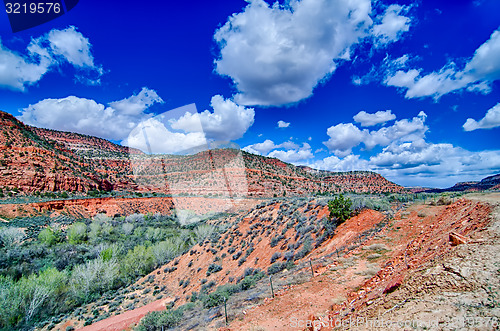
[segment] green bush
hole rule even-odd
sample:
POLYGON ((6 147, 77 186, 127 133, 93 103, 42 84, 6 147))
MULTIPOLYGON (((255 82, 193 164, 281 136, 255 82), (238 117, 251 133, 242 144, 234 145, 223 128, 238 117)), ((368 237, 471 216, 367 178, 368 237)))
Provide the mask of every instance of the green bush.
POLYGON ((69 227, 68 234, 68 239, 69 243, 74 245, 77 244, 84 242, 87 238, 87 227, 84 223, 80 222, 75 223, 69 227))
POLYGON ((222 266, 220 265, 214 264, 210 264, 206 273, 207 277, 208 276, 212 273, 214 273, 218 272, 222 270, 222 266))
POLYGON ((352 216, 352 201, 348 198, 344 197, 342 194, 329 201, 328 202, 328 208, 330 213, 329 217, 331 221, 334 217, 339 225, 352 216))
POLYGON ((285 269, 286 268, 286 264, 281 262, 274 262, 270 267, 269 266, 267 271, 268 275, 270 275, 275 274, 285 269))
POLYGON ((10 247, 21 242, 25 235, 23 230, 19 228, 11 227, 1 227, 0 230, 0 243, 4 245, 2 246, 9 247, 10 247))
POLYGON ((134 247, 134 249, 129 251, 123 260, 120 264, 121 270, 126 277, 133 279, 138 276, 142 276, 147 273, 151 272, 154 267, 155 262, 152 250, 140 245, 134 247))
POLYGON ((119 273, 119 267, 117 262, 112 259, 106 261, 100 257, 94 260, 88 261, 84 264, 76 266, 73 270, 70 281, 70 286, 73 296, 80 302, 88 302, 98 297, 99 295, 107 290, 111 289, 118 279, 119 273))
POLYGON ((134 329, 140 331, 162 330, 162 328, 170 328, 174 327, 179 324, 182 319, 183 315, 183 309, 179 308, 180 309, 174 310, 156 311, 148 313, 140 322, 138 326, 134 329))
POLYGON ((40 242, 49 246, 51 246, 57 242, 57 237, 54 232, 52 228, 48 227, 50 228, 46 228, 39 232, 38 239, 40 242))

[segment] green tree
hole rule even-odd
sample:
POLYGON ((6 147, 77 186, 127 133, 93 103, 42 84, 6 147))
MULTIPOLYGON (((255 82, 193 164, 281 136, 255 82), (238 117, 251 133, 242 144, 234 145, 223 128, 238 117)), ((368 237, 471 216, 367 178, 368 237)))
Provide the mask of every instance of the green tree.
POLYGON ((341 193, 340 195, 335 197, 334 200, 328 201, 328 208, 330 213, 329 218, 331 221, 334 217, 336 219, 338 224, 342 223, 352 216, 352 202, 349 198, 345 198, 341 193))
POLYGON ((87 238, 87 227, 84 223, 80 222, 77 222, 72 225, 71 226, 68 231, 68 240, 70 244, 78 244, 86 240, 87 238))
POLYGON ((49 227, 44 229, 39 233, 38 238, 38 239, 40 242, 49 246, 51 246, 57 242, 57 238, 52 228, 49 227))
POLYGON ((155 260, 151 249, 149 249, 141 245, 137 245, 133 250, 129 250, 127 254, 121 264, 120 263, 122 273, 127 276, 131 279, 133 279, 138 276, 142 276, 151 271, 155 264, 155 260))

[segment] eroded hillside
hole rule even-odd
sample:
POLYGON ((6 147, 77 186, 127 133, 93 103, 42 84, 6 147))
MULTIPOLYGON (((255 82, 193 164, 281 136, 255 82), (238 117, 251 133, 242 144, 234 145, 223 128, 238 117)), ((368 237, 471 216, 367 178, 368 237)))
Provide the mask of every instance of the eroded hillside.
POLYGON ((222 231, 210 233, 205 241, 193 247, 190 251, 141 279, 133 285, 121 291, 118 297, 107 298, 81 309, 57 326, 63 329, 70 325, 79 327, 89 323, 85 330, 121 330, 136 324, 146 313, 171 307, 172 311, 182 310, 183 317, 176 328, 180 330, 224 328, 224 304, 217 295, 233 289, 227 303, 229 330, 306 330, 308 324, 317 324, 315 330, 331 330, 325 323, 360 318, 370 319, 382 315, 395 319, 410 315, 416 318, 435 317, 443 324, 459 311, 498 317, 498 274, 497 249, 498 223, 492 222, 491 213, 500 198, 493 194, 489 204, 483 200, 461 199, 437 206, 421 203, 409 205, 394 205, 392 209, 382 213, 367 209, 337 227, 330 237, 325 203, 321 200, 301 201, 277 201, 262 205, 247 214, 213 222, 222 231), (271 297, 271 290, 268 276, 255 281, 248 288, 233 290, 248 276, 253 277, 261 271, 272 276, 275 296, 271 297), (435 307, 442 309, 442 313, 435 315, 435 307))
POLYGON ((202 195, 232 198, 237 197, 269 197, 298 196, 314 193, 322 194, 340 192, 405 192, 404 188, 389 181, 376 173, 368 172, 357 172, 339 173, 321 172, 299 167, 271 158, 251 154, 235 149, 217 149, 195 153, 191 155, 149 155, 137 150, 115 144, 104 139, 80 134, 31 127, 24 124, 8 113, 0 112, 0 188, 10 196, 50 192, 66 192, 71 193, 95 191, 109 192, 113 191, 150 192, 178 195, 202 195))

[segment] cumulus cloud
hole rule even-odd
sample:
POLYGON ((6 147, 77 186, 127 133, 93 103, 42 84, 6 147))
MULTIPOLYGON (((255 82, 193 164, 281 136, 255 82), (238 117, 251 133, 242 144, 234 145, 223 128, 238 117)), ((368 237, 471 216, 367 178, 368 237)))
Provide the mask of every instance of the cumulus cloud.
POLYGON ((411 20, 411 18, 399 14, 408 12, 410 8, 409 6, 403 6, 395 4, 391 4, 385 11, 380 21, 380 24, 373 25, 373 34, 376 38, 376 43, 374 44, 380 47, 388 43, 397 41, 401 36, 405 32, 409 31, 411 20))
POLYGON ((382 124, 395 119, 397 117, 389 110, 384 111, 378 111, 375 113, 368 113, 364 111, 361 111, 354 116, 353 118, 355 122, 360 123, 360 125, 366 127, 370 126, 374 126, 378 124, 382 124))
POLYGON ((185 151, 194 148, 206 145, 207 141, 203 132, 191 132, 187 133, 181 132, 174 132, 167 128, 168 124, 164 123, 160 118, 149 118, 139 123, 129 134, 123 144, 127 146, 139 149, 150 154, 170 154, 185 151))
POLYGON ((308 143, 303 143, 301 146, 291 141, 287 141, 280 144, 276 144, 271 140, 268 139, 263 142, 250 145, 243 148, 244 151, 255 154, 260 155, 277 158, 285 162, 294 163, 299 163, 302 161, 310 159, 314 157, 312 152, 311 147, 308 143))
POLYGON ((78 32, 74 26, 71 26, 63 30, 52 29, 48 34, 37 39, 35 39, 35 43, 41 43, 48 42, 48 46, 49 46, 53 55, 58 56, 75 66, 80 67, 94 67, 94 59, 90 49, 91 49, 91 45, 88 39, 83 36, 80 32, 78 32))
POLYGON ((48 33, 31 41, 27 48, 27 54, 22 55, 12 50, 5 48, 0 41, 0 87, 16 90, 25 91, 26 87, 34 84, 40 80, 46 73, 64 63, 68 63, 80 70, 85 70, 85 75, 77 74, 77 80, 94 84, 99 83, 99 78, 103 72, 102 68, 95 65, 93 56, 91 52, 91 45, 88 39, 86 38, 71 25, 69 28, 62 30, 53 29, 48 33))
POLYGON ((214 96, 211 101, 214 112, 206 110, 201 113, 196 113, 196 106, 193 104, 182 107, 154 116, 146 112, 149 107, 156 103, 163 103, 161 97, 153 90, 144 87, 140 92, 124 99, 111 102, 106 106, 93 100, 71 96, 59 99, 45 99, 22 110, 19 119, 29 125, 58 130, 74 132, 96 136, 111 140, 120 141, 125 145, 156 153, 165 153, 178 152, 201 145, 214 140, 222 140, 226 141, 240 138, 254 122, 254 110, 237 105, 230 100, 225 100, 219 95, 214 96), (148 138, 143 136, 146 129, 148 138))
POLYGON ((496 30, 492 34, 489 39, 477 48, 472 58, 467 62, 461 71, 454 62, 450 62, 437 71, 422 75, 422 69, 398 70, 389 70, 384 83, 389 86, 394 86, 406 91, 405 96, 409 98, 432 97, 437 100, 442 96, 446 94, 465 89, 472 92, 477 92, 486 94, 491 92, 491 83, 496 80, 500 79, 500 30, 496 30))
MULTIPOLYGON (((328 79, 343 62, 348 61, 359 43, 367 42, 380 48, 400 39, 403 33, 408 32, 412 20, 408 13, 412 6, 389 5, 378 17, 372 13, 372 0, 316 0, 286 1, 281 5, 277 2, 272 5, 263 0, 248 0, 249 4, 241 12, 231 15, 225 24, 215 32, 214 37, 220 49, 220 53, 215 62, 217 73, 232 79, 238 91, 234 98, 238 103, 244 105, 278 106, 294 103, 311 96, 315 88, 319 83, 328 79)), ((374 4, 378 7, 383 7, 378 3, 374 4)))
POLYGON ((370 0, 341 0, 337 1, 315 0, 291 1, 284 5, 275 4, 271 6, 262 0, 252 0, 241 13, 233 14, 223 26, 215 32, 214 37, 220 48, 220 55, 216 62, 216 71, 221 75, 230 77, 234 82, 239 92, 234 98, 238 103, 246 105, 280 105, 294 103, 310 96, 318 83, 333 73, 339 62, 349 59, 351 48, 363 38, 369 35, 369 29, 372 24, 370 0))
POLYGON ((279 128, 285 128, 289 127, 290 123, 288 122, 284 122, 286 121, 279 120, 277 123, 279 128))
POLYGON ((500 171, 500 150, 490 151, 473 152, 446 143, 434 144, 421 140, 411 142, 396 141, 387 146, 380 152, 367 159, 355 154, 350 154, 345 157, 330 156, 314 162, 310 166, 317 169, 335 171, 343 171, 366 170, 374 171, 399 184, 408 186, 449 187, 460 181, 477 180, 500 171))
POLYGON ((489 129, 497 127, 500 127, 500 103, 496 103, 498 104, 488 110, 486 114, 481 120, 477 121, 469 117, 465 123, 464 123, 463 127, 465 131, 471 131, 479 129, 489 129))
POLYGON ((147 88, 143 88, 140 93, 131 97, 119 101, 111 102, 109 107, 92 100, 73 96, 57 99, 45 99, 23 109, 19 119, 27 124, 39 127, 74 132, 91 135, 113 140, 123 140, 137 124, 147 116, 144 112, 150 105, 156 102, 162 102, 161 98, 154 91, 147 88))
MULTIPOLYGON (((332 126, 327 129, 327 135, 331 138, 323 143, 330 151, 339 157, 344 157, 352 153, 353 148, 363 143, 366 149, 372 149, 376 146, 387 146, 395 141, 404 142, 409 141, 409 142, 421 140, 423 139, 428 128, 425 124, 426 114, 421 111, 417 116, 411 119, 404 119, 395 121, 393 125, 387 127, 383 127, 377 130, 360 129, 352 123, 342 123, 332 126)), ((377 117, 370 116, 366 117, 365 113, 360 116, 359 121, 364 120, 374 121, 377 117)), ((388 117, 389 114, 391 118, 395 119, 395 116, 389 112, 379 117, 388 117)), ((355 117, 361 113, 360 111, 355 117)), ((376 115, 374 114, 366 114, 369 115, 376 115)))
POLYGON ((195 132, 200 130, 197 123, 201 123, 202 130, 208 139, 222 140, 227 141, 241 138, 244 134, 254 122, 255 112, 253 108, 248 108, 238 105, 234 102, 219 95, 214 95, 211 100, 211 106, 213 109, 213 113, 208 110, 200 113, 196 113, 186 112, 181 118, 170 121, 172 128, 189 132, 195 132))
POLYGON ((370 166, 368 161, 361 159, 359 155, 350 154, 345 157, 341 158, 334 156, 330 156, 312 163, 311 166, 312 167, 319 170, 326 170, 338 172, 368 170, 373 170, 370 166))
POLYGON ((346 156, 352 152, 352 148, 360 144, 365 138, 366 132, 362 131, 351 123, 346 124, 341 123, 327 129, 327 135, 330 137, 328 141, 323 142, 328 148, 332 152, 336 155, 342 157, 346 156))
POLYGON ((307 143, 303 143, 303 146, 297 149, 279 150, 274 150, 269 153, 268 156, 277 158, 285 162, 292 163, 296 163, 313 158, 314 156, 311 150, 311 146, 307 143))
POLYGON ((127 98, 117 101, 111 102, 110 106, 114 109, 121 113, 119 114, 134 116, 143 115, 144 111, 155 103, 162 103, 164 102, 155 91, 144 87, 137 95, 133 95, 127 98))
MULTIPOLYGON (((331 137, 325 144, 335 155, 311 162, 310 166, 317 169, 335 171, 372 170, 379 173, 391 180, 403 185, 437 187, 449 187, 459 181, 480 179, 500 171, 500 150, 473 152, 445 143, 434 144, 426 141, 426 133, 428 128, 425 123, 427 116, 424 112, 420 112, 416 117, 398 120, 391 125, 377 130, 360 129, 351 123, 343 123, 330 127, 326 133, 331 137), (364 157, 353 151, 354 147, 362 144, 368 149, 378 146, 382 147, 379 152, 364 157)), ((474 121, 477 125, 491 126, 495 123, 499 123, 497 114, 500 104, 489 110, 486 116, 478 122, 474 121)))
POLYGON ((432 187, 449 187, 459 181, 480 179, 493 173, 497 173, 500 169, 500 151, 489 151, 473 152, 446 143, 434 144, 421 141, 416 143, 391 144, 380 153, 371 157, 369 161, 370 165, 380 173, 401 183, 408 183, 405 185, 426 185, 432 187))
POLYGON ((405 142, 409 142, 421 140, 424 138, 428 128, 425 124, 425 121, 427 116, 422 110, 417 116, 410 119, 404 119, 396 121, 393 125, 387 127, 383 127, 378 130, 370 131, 364 130, 365 134, 366 132, 363 142, 367 149, 371 149, 376 146, 386 146, 395 141, 405 142))
POLYGON ((24 57, 4 47, 0 39, 0 86, 16 90, 24 91, 26 86, 31 85, 39 81, 42 77, 49 69, 52 64, 50 57, 46 56, 40 56, 38 61, 33 58, 37 55, 31 52, 28 57, 24 57))

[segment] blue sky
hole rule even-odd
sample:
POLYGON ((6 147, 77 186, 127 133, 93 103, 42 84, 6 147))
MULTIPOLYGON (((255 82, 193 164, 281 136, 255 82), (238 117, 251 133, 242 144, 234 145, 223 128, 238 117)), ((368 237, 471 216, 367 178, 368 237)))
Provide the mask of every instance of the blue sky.
POLYGON ((500 3, 495 0, 457 1, 427 1, 313 0, 269 2, 262 1, 169 2, 104 2, 82 0, 73 10, 46 24, 14 34, 10 30, 5 12, 0 13, 0 109, 11 113, 30 125, 94 135, 144 149, 145 145, 133 132, 138 125, 146 126, 152 151, 173 153, 200 145, 209 140, 233 141, 246 151, 279 158, 285 161, 333 171, 373 170, 402 185, 439 187, 450 186, 459 181, 478 180, 500 171, 500 3))

